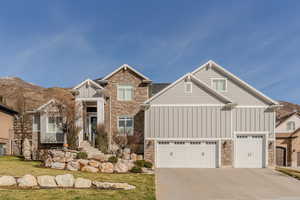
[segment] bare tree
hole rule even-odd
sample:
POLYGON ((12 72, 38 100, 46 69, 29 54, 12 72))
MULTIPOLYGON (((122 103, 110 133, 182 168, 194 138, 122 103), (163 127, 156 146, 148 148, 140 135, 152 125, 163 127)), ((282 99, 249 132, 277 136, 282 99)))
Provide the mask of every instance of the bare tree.
POLYGON ((56 100, 54 101, 51 106, 50 111, 48 114, 55 116, 59 116, 61 120, 56 120, 57 126, 60 127, 63 132, 64 136, 64 146, 72 149, 76 149, 78 145, 78 136, 82 128, 77 126, 76 127, 76 122, 80 117, 78 114, 78 109, 76 104, 74 100, 70 101, 64 100, 66 99, 60 98, 62 99, 56 100))

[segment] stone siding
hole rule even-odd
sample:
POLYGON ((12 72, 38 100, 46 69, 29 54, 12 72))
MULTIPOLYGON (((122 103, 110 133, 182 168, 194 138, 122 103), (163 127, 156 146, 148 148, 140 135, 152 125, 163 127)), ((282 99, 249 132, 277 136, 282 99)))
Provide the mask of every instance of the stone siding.
POLYGON ((233 165, 233 141, 231 140, 222 140, 220 145, 221 147, 221 167, 232 167, 233 165))
POLYGON ((268 141, 268 167, 275 167, 276 163, 275 165, 275 141, 268 141))
POLYGON ((145 140, 144 149, 144 159, 153 163, 155 162, 155 141, 153 140, 145 140))
POLYGON ((117 125, 118 127, 118 117, 123 116, 130 116, 134 117, 134 134, 141 136, 139 143, 142 146, 136 149, 142 149, 144 132, 144 112, 141 108, 141 104, 148 99, 148 90, 149 84, 143 83, 143 79, 141 78, 129 69, 123 69, 113 75, 108 79, 108 83, 105 88, 107 94, 110 98, 105 105, 105 126, 110 136, 109 141, 113 144, 113 135, 118 132, 117 125), (133 101, 119 101, 117 98, 117 86, 120 84, 125 84, 132 85, 134 89, 133 96, 133 101))

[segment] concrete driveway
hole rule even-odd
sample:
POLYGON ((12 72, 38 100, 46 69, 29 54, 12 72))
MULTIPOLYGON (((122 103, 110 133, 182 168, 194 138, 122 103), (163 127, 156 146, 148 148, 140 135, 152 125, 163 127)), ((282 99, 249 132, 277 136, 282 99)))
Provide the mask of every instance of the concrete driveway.
POLYGON ((222 169, 156 169, 156 185, 157 199, 160 200, 300 200, 300 181, 270 169, 239 169, 226 168, 222 169))

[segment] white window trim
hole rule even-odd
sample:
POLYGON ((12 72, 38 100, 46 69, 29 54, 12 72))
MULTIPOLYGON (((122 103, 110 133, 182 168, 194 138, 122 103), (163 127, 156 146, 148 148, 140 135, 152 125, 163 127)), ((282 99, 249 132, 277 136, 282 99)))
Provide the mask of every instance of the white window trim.
POLYGON ((228 82, 227 78, 210 78, 211 82, 211 88, 212 88, 217 91, 217 90, 213 87, 213 81, 216 80, 225 80, 225 90, 223 91, 218 91, 219 92, 227 92, 228 91, 227 87, 228 87, 227 81, 228 82))
POLYGON ((128 101, 133 101, 134 97, 134 89, 133 85, 129 84, 118 84, 117 87, 117 100, 120 101, 125 101, 130 102, 128 101), (119 94, 119 87, 123 87, 121 86, 126 87, 126 86, 129 87, 127 86, 131 87, 132 92, 131 95, 131 99, 129 100, 120 99, 119 94))
POLYGON ((186 94, 191 94, 193 90, 193 86, 192 82, 188 81, 189 82, 185 82, 184 86, 184 90, 186 94), (191 90, 189 91, 187 91, 187 85, 190 85, 191 90))
POLYGON ((295 131, 296 129, 296 125, 295 121, 288 121, 286 125, 287 125, 286 129, 287 127, 287 131, 295 131), (293 123, 293 128, 289 125, 292 123, 293 123))
POLYGON ((56 123, 55 130, 56 131, 49 131, 49 126, 48 128, 49 122, 49 117, 55 117, 56 118, 60 116, 48 116, 47 114, 46 119, 46 132, 49 133, 61 133, 64 131, 60 132, 56 123))
POLYGON ((119 127, 119 122, 120 118, 125 118, 123 117, 132 118, 132 133, 128 135, 130 136, 133 136, 134 134, 134 117, 129 115, 121 115, 123 116, 118 116, 117 125, 117 127, 119 135, 123 135, 124 134, 120 134, 119 131, 120 125, 119 127))

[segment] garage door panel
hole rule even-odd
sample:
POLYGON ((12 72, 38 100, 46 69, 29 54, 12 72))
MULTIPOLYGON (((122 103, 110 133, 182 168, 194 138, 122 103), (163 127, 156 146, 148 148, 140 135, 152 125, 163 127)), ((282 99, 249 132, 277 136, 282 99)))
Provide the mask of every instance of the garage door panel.
POLYGON ((237 136, 235 144, 235 167, 240 168, 261 168, 264 166, 264 162, 265 158, 264 157, 265 153, 264 146, 264 137, 262 136, 244 135, 240 135, 242 136, 237 136))
POLYGON ((158 142, 157 147, 157 167, 162 168, 213 168, 217 167, 217 142, 197 141, 186 141, 184 142, 180 141, 178 142, 158 142))

